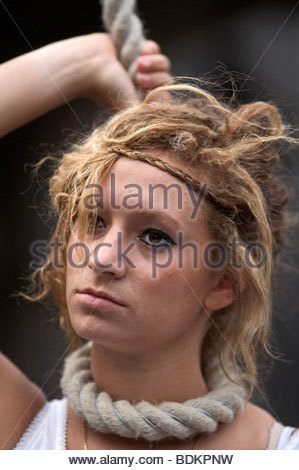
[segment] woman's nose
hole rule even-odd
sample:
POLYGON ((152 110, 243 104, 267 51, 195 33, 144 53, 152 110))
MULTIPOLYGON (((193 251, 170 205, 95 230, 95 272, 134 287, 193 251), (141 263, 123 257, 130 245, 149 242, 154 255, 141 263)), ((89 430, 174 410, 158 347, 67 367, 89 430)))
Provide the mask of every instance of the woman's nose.
POLYGON ((122 232, 118 231, 118 232, 111 233, 104 237, 101 237, 101 240, 95 240, 90 247, 90 254, 89 267, 96 272, 111 272, 118 277, 123 276, 128 268, 129 267, 135 268, 136 267, 130 257, 130 253, 133 252, 134 243, 125 242, 122 232))

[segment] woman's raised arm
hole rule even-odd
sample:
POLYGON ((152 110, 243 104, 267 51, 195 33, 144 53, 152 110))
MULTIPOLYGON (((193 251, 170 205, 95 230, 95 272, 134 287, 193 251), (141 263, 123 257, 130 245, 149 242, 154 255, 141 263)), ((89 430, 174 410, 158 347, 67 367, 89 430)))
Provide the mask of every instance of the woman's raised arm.
MULTIPOLYGON (((87 97, 104 107, 116 111, 125 107, 139 100, 133 83, 128 74, 118 60, 115 48, 108 34, 100 33, 90 34, 56 42, 13 59, 0 65, 0 137, 8 133, 45 113, 78 97, 87 97)), ((142 53, 143 57, 139 58, 135 82, 146 90, 167 82, 170 78, 169 73, 169 60, 160 53, 159 46, 151 41, 146 41, 142 53)))

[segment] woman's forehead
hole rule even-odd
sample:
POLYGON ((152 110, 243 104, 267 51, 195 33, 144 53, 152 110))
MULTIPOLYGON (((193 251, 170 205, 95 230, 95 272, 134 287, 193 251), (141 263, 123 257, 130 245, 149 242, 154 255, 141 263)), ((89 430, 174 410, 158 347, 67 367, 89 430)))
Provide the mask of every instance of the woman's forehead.
MULTIPOLYGON (((99 183, 102 188, 103 198, 107 201, 105 205, 109 206, 109 202, 113 201, 116 208, 121 205, 125 208, 150 209, 167 212, 173 215, 179 210, 182 212, 182 220, 187 216, 192 220, 198 220, 201 206, 204 200, 205 186, 200 192, 193 189, 187 183, 165 171, 146 162, 140 160, 138 161, 127 158, 120 157, 113 165, 109 173, 100 179, 99 183)), ((204 184, 203 180, 198 178, 200 172, 188 169, 187 165, 180 161, 176 160, 168 154, 154 153, 158 158, 180 169, 184 172, 197 179, 204 184)), ((153 155, 153 152, 145 152, 147 153, 153 155)))
MULTIPOLYGON (((98 184, 93 185, 89 192, 95 194, 97 206, 105 210, 109 209, 118 212, 129 211, 132 216, 140 213, 144 218, 148 215, 155 216, 156 211, 160 219, 163 214, 167 217, 177 221, 178 226, 187 228, 186 223, 197 231, 202 212, 201 208, 204 202, 205 189, 197 191, 180 179, 146 162, 133 160, 125 157, 120 157, 112 166, 110 172, 101 177, 98 184)), ((176 161, 167 155, 163 155, 163 160, 168 162, 174 167, 179 167, 176 161)), ((180 161, 180 169, 186 173, 186 166, 180 161)), ((193 178, 197 175, 188 172, 193 178)), ((162 160, 161 155, 154 154, 162 160)))

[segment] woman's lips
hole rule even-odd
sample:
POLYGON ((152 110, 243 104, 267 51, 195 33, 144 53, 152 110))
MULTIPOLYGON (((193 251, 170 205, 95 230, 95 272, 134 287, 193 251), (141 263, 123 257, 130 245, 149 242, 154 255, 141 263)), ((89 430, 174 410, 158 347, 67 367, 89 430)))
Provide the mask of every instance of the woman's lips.
POLYGON ((106 309, 108 310, 112 308, 120 308, 124 306, 113 301, 103 297, 100 297, 90 293, 84 293, 80 292, 77 294, 80 302, 94 309, 98 309, 101 310, 106 309))

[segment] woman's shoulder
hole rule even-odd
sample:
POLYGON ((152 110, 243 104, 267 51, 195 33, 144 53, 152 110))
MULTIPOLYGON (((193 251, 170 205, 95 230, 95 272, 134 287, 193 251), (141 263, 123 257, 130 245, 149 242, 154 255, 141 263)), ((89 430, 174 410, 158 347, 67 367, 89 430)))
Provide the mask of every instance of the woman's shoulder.
POLYGON ((235 425, 232 425, 232 432, 236 445, 233 449, 252 450, 254 449, 261 450, 268 448, 270 430, 276 421, 275 417, 270 414, 269 412, 258 406, 250 402, 245 403, 244 410, 237 415, 235 425))
POLYGON ((36 415, 46 402, 46 397, 39 387, 28 379, 7 357, 0 353, 0 414, 1 418, 0 427, 0 447, 3 449, 13 449, 36 415))
POLYGON ((272 415, 262 408, 250 402, 246 402, 243 410, 237 413, 234 420, 231 423, 221 424, 213 436, 211 436, 204 442, 203 440, 199 439, 195 448, 216 449, 245 450, 260 449, 266 449, 268 445, 270 428, 277 421, 272 415))
POLYGON ((240 420, 240 426, 243 430, 244 440, 244 445, 246 449, 267 449, 269 442, 270 435, 270 431, 273 426, 277 421, 275 417, 267 411, 262 408, 261 407, 247 401, 244 411, 244 416, 240 420))
POLYGON ((299 448, 299 432, 293 427, 289 426, 285 426, 281 423, 272 415, 262 408, 252 403, 247 402, 244 408, 244 411, 240 413, 236 421, 236 425, 232 427, 234 434, 234 441, 241 447, 235 447, 233 448, 246 449, 263 449, 271 450, 287 448, 299 448))
POLYGON ((270 414, 263 409, 253 404, 249 404, 248 410, 253 412, 253 415, 255 412, 257 418, 261 417, 261 423, 267 432, 267 444, 264 449, 271 450, 279 450, 284 449, 295 450, 295 449, 299 450, 299 429, 288 425, 284 425, 270 414))

